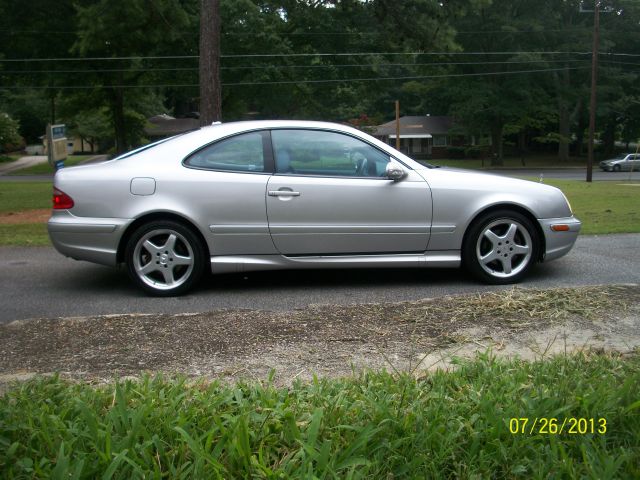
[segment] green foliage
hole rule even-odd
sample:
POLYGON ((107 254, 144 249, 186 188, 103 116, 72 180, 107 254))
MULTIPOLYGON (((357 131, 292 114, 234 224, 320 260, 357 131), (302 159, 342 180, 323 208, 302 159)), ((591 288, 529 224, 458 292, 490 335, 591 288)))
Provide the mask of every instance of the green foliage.
POLYGON ((13 119, 7 114, 0 111, 0 153, 4 151, 9 147, 18 145, 22 140, 19 134, 19 125, 17 121, 13 119))
POLYGON ((185 379, 167 380, 160 376, 99 387, 65 382, 56 377, 36 380, 15 387, 0 399, 0 471, 3 477, 112 478, 383 478, 488 478, 525 478, 555 475, 564 477, 633 478, 638 474, 640 419, 636 386, 640 380, 640 365, 637 355, 628 358, 600 355, 565 356, 531 363, 497 360, 487 353, 472 361, 458 361, 457 371, 428 373, 417 380, 406 374, 366 373, 357 378, 341 380, 315 380, 310 384, 297 383, 289 389, 250 383, 225 386, 215 382, 189 384, 185 379), (607 433, 570 434, 511 434, 509 428, 511 418, 567 418, 606 419, 607 433))
MULTIPOLYGON (((495 152, 500 158, 504 139, 520 151, 558 148, 559 158, 567 159, 569 142, 576 145, 581 155, 588 120, 589 55, 549 55, 550 51, 587 52, 591 44, 593 15, 580 13, 578 0, 465 0, 457 2, 373 0, 369 1, 221 0, 222 38, 223 121, 266 118, 308 118, 343 122, 365 115, 381 123, 393 117, 393 102, 400 99, 402 115, 454 115, 464 135, 492 135, 495 152)), ((20 121, 22 137, 35 143, 56 109, 56 120, 68 123, 76 134, 117 143, 118 151, 144 142, 142 117, 165 113, 181 116, 198 110, 198 59, 156 57, 198 55, 199 0, 59 0, 52 16, 50 2, 35 0, 10 7, 0 4, 0 57, 24 58, 101 57, 100 61, 0 63, 0 109, 20 121)), ((600 62, 597 123, 605 152, 613 150, 615 140, 634 141, 640 134, 639 92, 636 72, 618 57, 603 55, 600 62)), ((640 37, 635 34, 640 4, 626 2, 612 14, 601 14, 602 52, 639 51, 640 37)))
POLYGON ((465 147, 451 146, 452 147, 447 147, 446 151, 449 158, 456 159, 461 159, 465 157, 465 151, 466 151, 465 147))

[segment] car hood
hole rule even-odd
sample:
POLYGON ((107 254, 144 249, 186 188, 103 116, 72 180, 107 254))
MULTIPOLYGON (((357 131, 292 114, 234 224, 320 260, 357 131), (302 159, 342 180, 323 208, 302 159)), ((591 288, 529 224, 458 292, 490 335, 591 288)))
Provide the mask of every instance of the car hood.
MULTIPOLYGON (((443 167, 431 169, 418 170, 434 192, 455 192, 455 196, 451 196, 452 201, 467 202, 474 202, 479 198, 483 198, 484 205, 510 203, 518 205, 529 210, 538 218, 555 218, 571 216, 572 212, 564 195, 558 188, 543 183, 520 179, 488 173, 454 168, 443 167)), ((434 193, 434 197, 439 194, 434 193)), ((450 195, 445 195, 448 199, 450 195)))

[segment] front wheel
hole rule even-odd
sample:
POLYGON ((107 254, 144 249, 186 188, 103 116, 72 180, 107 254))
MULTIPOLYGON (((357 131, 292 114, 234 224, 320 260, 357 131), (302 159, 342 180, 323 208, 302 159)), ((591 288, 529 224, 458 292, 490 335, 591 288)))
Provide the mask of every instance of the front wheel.
POLYGON ((135 283, 148 293, 154 296, 172 296, 181 294, 192 288, 201 278, 204 268, 205 253, 201 241, 190 229, 179 223, 171 221, 154 221, 141 226, 133 233, 126 246, 125 255, 128 273, 135 283))
POLYGON ((540 242, 538 234, 532 222, 526 217, 518 212, 503 210, 486 214, 477 219, 470 227, 463 244, 463 262, 466 268, 478 279, 488 284, 507 284, 519 282, 532 267, 539 257, 540 242))
POLYGON ((617 164, 613 166, 613 171, 616 172, 620 172, 621 170, 621 166, 618 164, 617 164))

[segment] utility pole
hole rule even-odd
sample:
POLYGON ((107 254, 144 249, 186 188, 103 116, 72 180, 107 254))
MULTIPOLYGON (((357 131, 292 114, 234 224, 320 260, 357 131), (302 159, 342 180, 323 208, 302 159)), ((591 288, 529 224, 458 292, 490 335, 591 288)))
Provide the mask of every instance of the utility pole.
POLYGON ((201 0, 200 16, 199 69, 200 97, 200 125, 205 126, 217 121, 221 121, 221 95, 220 72, 220 29, 221 25, 219 9, 219 0, 201 0))
MULTIPOLYGON (((594 26, 593 37, 592 56, 590 106, 589 132, 586 182, 592 182, 592 177, 594 158, 595 122, 597 103, 597 97, 596 95, 597 87, 599 36, 599 21, 601 1, 595 0, 594 5, 594 10, 588 10, 583 8, 583 2, 580 3, 580 13, 594 13, 594 26)), ((602 10, 605 13, 610 13, 615 10, 609 6, 604 6, 602 10)))
POLYGON ((588 145, 588 155, 586 179, 588 183, 592 182, 592 175, 594 159, 595 116, 596 115, 597 99, 596 95, 598 66, 599 29, 599 18, 600 2, 596 0, 594 12, 594 28, 593 37, 592 58, 591 81, 590 104, 589 136, 588 145))

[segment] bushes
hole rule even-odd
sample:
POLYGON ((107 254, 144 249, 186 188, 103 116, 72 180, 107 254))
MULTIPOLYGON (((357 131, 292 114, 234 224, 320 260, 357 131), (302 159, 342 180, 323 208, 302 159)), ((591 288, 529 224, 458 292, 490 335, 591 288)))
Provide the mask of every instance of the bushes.
POLYGON ((489 152, 490 148, 489 146, 476 145, 474 146, 451 146, 446 149, 446 154, 447 158, 454 159, 472 159, 485 158, 489 156, 489 152))

